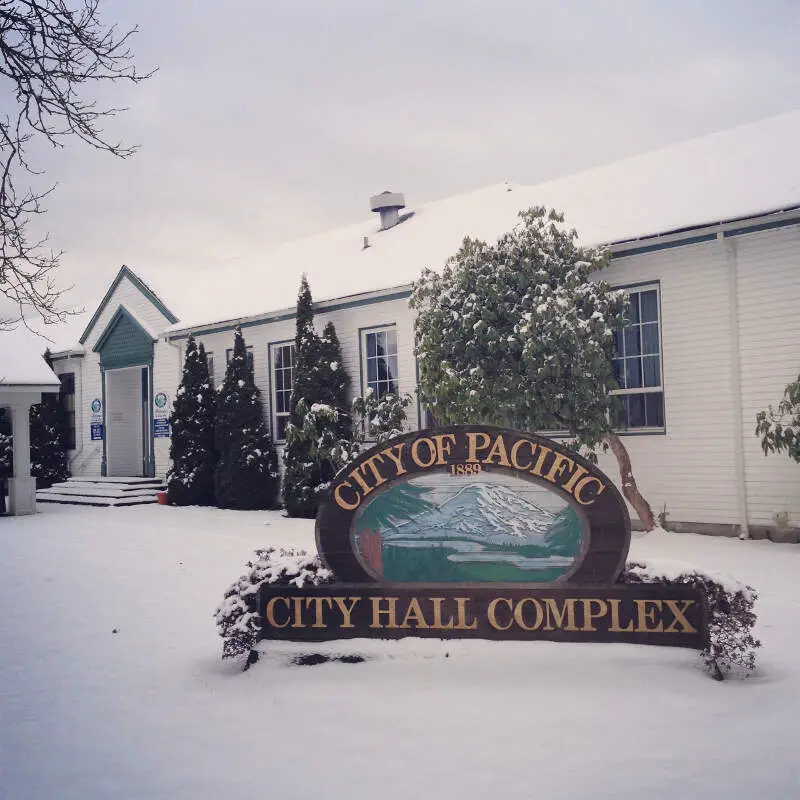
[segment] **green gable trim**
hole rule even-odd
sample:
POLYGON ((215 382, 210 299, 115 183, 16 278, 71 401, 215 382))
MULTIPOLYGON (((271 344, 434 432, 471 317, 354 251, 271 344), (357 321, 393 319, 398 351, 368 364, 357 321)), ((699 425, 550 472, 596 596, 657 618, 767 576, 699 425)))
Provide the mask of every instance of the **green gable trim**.
POLYGON ((112 369, 153 363, 153 338, 124 307, 120 306, 111 319, 92 350, 100 354, 100 364, 103 369, 112 369))
POLYGON ((128 279, 150 303, 154 305, 163 316, 172 324, 176 324, 179 320, 163 303, 158 296, 128 267, 123 264, 79 340, 81 344, 85 342, 98 320, 110 301, 113 294, 124 278, 128 279))
MULTIPOLYGON (((315 314, 364 306, 411 297, 413 291, 409 288, 382 295, 360 299, 323 301, 313 304, 315 314)), ((254 319, 217 325, 213 327, 199 327, 191 330, 191 334, 196 337, 234 330, 236 327, 247 328, 294 319, 296 315, 295 310, 264 315, 254 319)), ((167 336, 172 341, 188 338, 188 331, 167 336)))

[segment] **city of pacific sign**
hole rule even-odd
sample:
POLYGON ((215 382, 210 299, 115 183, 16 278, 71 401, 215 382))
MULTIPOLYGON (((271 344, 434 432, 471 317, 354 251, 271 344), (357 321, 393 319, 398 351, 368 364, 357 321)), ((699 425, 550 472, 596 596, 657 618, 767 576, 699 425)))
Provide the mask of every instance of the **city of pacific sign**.
POLYGON ((485 426, 447 426, 403 435, 366 451, 336 476, 317 516, 316 537, 319 554, 338 582, 318 587, 263 586, 259 600, 263 638, 311 641, 358 637, 395 638, 405 636, 631 642, 703 648, 707 637, 706 606, 702 593, 682 586, 616 584, 630 546, 630 521, 625 502, 611 481, 594 465, 554 441, 523 432, 485 426))

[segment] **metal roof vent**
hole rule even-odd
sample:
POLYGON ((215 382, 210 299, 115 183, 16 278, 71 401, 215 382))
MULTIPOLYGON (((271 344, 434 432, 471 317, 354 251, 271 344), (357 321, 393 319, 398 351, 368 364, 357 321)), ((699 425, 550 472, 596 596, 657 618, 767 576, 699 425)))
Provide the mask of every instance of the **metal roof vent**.
POLYGON ((399 210, 406 207, 403 193, 391 192, 387 190, 370 198, 370 210, 380 213, 380 229, 385 230, 395 226, 400 221, 399 210))

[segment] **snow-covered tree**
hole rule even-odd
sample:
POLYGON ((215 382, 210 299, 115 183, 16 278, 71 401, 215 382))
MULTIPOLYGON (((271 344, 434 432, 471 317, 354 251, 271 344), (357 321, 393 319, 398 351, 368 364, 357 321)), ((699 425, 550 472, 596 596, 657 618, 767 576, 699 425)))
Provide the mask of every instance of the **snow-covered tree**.
POLYGON ((784 452, 796 462, 800 462, 800 374, 797 379, 786 386, 783 399, 778 405, 777 410, 770 405, 768 410, 759 412, 756 419, 757 425, 755 432, 761 440, 761 444, 765 455, 784 452))
POLYGON ((170 451, 171 466, 167 475, 167 491, 169 503, 179 505, 213 505, 215 501, 214 492, 214 469, 216 460, 215 439, 215 417, 216 397, 209 374, 205 351, 202 342, 198 347, 193 336, 189 335, 187 342, 185 358, 181 382, 177 390, 170 419, 171 434, 170 451))
POLYGON ((215 443, 219 458, 214 473, 214 486, 217 505, 224 508, 247 509, 266 509, 276 507, 279 484, 277 457, 264 417, 260 393, 253 380, 248 363, 245 344, 241 329, 237 327, 234 333, 234 346, 232 355, 227 367, 224 381, 218 392, 215 431, 215 443))
POLYGON ((13 472, 13 439, 11 429, 10 413, 4 408, 0 406, 0 514, 6 513, 5 494, 6 479, 12 476, 13 472))
POLYGON ((348 378, 343 367, 341 350, 334 326, 329 322, 321 338, 315 331, 312 296, 305 276, 303 276, 298 296, 296 322, 294 382, 291 403, 291 415, 286 434, 287 439, 284 457, 283 503, 289 516, 311 518, 316 515, 319 498, 336 470, 331 472, 331 462, 325 455, 325 442, 341 442, 350 439, 351 425, 347 403, 348 378))
POLYGON ((304 420, 300 426, 290 424, 287 428, 287 454, 304 454, 305 458, 290 457, 285 460, 284 488, 283 497, 286 510, 290 517, 314 518, 319 504, 336 473, 358 454, 358 446, 338 435, 338 411, 329 405, 315 404, 309 407, 300 399, 295 412, 304 420))
MULTIPOLYGON (((60 402, 59 394, 54 393, 43 393, 41 402, 31 406, 29 417, 30 421, 30 444, 31 476, 36 478, 38 488, 48 488, 57 482, 66 480, 69 475, 68 459, 65 444, 66 421, 60 402)), ((52 360, 48 349, 43 356, 46 362, 52 369, 52 360)))
POLYGON ((576 232, 565 228, 563 216, 539 206, 520 213, 521 222, 492 245, 468 238, 439 274, 427 269, 415 284, 410 306, 416 310, 415 331, 420 374, 420 398, 440 421, 497 424, 537 431, 566 430, 575 440, 575 447, 595 448, 600 442, 611 446, 620 463, 623 491, 648 530, 655 526, 651 509, 636 488, 625 447, 609 426, 615 400, 609 393, 616 388, 612 368, 614 330, 624 325, 625 294, 590 278, 608 264, 604 251, 579 247, 576 232))
POLYGON ((364 396, 355 398, 352 405, 354 416, 359 419, 362 435, 378 444, 403 433, 406 416, 406 410, 413 400, 409 394, 399 395, 387 394, 378 399, 372 389, 368 388, 364 396))

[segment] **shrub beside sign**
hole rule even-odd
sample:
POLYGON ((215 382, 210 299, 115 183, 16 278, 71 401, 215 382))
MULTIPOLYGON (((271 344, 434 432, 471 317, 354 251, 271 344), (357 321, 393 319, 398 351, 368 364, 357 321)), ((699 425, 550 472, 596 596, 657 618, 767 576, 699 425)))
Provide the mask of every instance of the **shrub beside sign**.
POLYGON ((703 648, 707 637, 706 600, 700 592, 685 586, 616 584, 630 546, 630 521, 623 498, 602 471, 558 443, 523 432, 485 426, 453 426, 402 435, 364 453, 336 476, 318 513, 316 535, 319 555, 341 583, 305 588, 263 585, 259 594, 262 638, 313 641, 357 637, 396 638, 409 635, 444 638, 543 639, 562 641, 615 641, 703 648))

